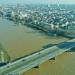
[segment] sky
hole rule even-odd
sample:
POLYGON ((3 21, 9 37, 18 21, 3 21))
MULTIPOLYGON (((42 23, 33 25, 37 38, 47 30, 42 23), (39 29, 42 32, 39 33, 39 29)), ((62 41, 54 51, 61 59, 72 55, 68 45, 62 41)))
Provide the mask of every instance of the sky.
POLYGON ((75 4, 75 0, 0 0, 0 4, 5 4, 16 3, 20 3, 33 4, 37 3, 38 4, 40 3, 43 4, 41 3, 46 4, 44 3, 49 4, 57 4, 59 2, 61 4, 75 4))

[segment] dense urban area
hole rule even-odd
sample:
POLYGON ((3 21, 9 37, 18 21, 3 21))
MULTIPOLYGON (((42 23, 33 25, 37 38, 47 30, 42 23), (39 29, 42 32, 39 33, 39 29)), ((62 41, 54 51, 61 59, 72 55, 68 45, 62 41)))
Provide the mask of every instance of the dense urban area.
POLYGON ((55 36, 60 35, 62 36, 74 38, 75 36, 75 10, 69 8, 61 5, 62 6, 56 5, 42 5, 44 4, 37 5, 39 4, 35 5, 22 5, 18 4, 16 5, 0 6, 0 17, 5 18, 11 21, 14 21, 14 23, 22 24, 23 25, 27 25, 29 27, 36 28, 34 29, 40 30, 44 32, 48 35, 53 35, 55 36))

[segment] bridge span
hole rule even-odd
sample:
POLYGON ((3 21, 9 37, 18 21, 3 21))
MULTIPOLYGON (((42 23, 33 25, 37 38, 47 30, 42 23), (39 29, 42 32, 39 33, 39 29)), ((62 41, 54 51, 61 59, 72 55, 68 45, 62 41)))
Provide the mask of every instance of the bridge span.
POLYGON ((72 40, 58 44, 59 45, 55 45, 51 47, 47 48, 37 52, 26 57, 24 57, 20 59, 13 62, 11 62, 6 65, 2 67, 0 67, 0 75, 20 75, 24 72, 28 71, 30 69, 40 65, 41 64, 49 60, 50 59, 55 57, 65 52, 70 50, 75 47, 75 39, 72 39, 72 40))

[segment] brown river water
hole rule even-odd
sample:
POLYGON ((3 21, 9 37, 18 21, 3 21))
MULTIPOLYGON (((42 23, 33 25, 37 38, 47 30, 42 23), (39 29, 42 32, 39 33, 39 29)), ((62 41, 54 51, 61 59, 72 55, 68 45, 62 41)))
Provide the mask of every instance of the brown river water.
MULTIPOLYGON (((33 30, 33 29, 26 26, 15 24, 13 22, 3 19, 0 18, 0 42, 6 50, 7 51, 11 58, 11 60, 13 60, 17 58, 21 57, 25 55, 27 55, 31 53, 39 50, 44 46, 48 44, 55 44, 65 41, 69 40, 68 39, 61 37, 53 37, 45 35, 42 33, 39 32, 41 31, 33 30)), ((46 62, 39 66, 40 67, 36 69, 34 68, 24 73, 23 75, 75 75, 75 53, 73 52, 68 52, 70 53, 65 53, 59 56, 57 56, 55 60, 50 60, 46 62)))

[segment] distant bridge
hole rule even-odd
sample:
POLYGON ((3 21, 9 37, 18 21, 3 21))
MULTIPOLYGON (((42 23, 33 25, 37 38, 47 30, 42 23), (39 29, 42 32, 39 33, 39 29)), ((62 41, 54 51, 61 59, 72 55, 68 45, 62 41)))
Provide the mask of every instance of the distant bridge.
POLYGON ((35 53, 28 56, 20 59, 13 62, 11 62, 8 64, 0 68, 0 75, 20 75, 24 72, 25 72, 30 69, 36 67, 45 62, 52 58, 53 58, 65 52, 70 50, 75 47, 75 39, 72 40, 58 44, 59 45, 55 45, 49 48, 44 49, 35 53))

